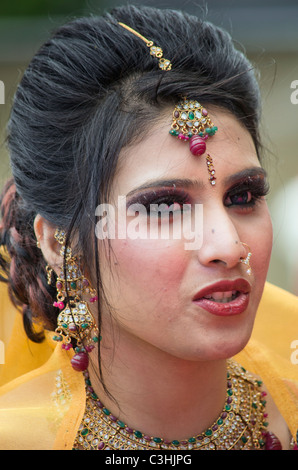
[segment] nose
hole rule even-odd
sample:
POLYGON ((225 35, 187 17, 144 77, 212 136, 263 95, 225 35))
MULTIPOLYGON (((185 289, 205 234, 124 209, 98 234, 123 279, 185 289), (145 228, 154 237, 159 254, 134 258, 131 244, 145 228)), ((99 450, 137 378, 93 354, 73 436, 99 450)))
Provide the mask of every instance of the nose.
POLYGON ((247 254, 247 250, 241 241, 237 228, 233 219, 229 214, 227 209, 223 207, 219 208, 213 208, 204 210, 203 227, 203 242, 201 247, 198 251, 198 257, 199 261, 202 265, 212 267, 210 266, 220 265, 230 269, 238 265, 241 258, 245 258, 247 254))

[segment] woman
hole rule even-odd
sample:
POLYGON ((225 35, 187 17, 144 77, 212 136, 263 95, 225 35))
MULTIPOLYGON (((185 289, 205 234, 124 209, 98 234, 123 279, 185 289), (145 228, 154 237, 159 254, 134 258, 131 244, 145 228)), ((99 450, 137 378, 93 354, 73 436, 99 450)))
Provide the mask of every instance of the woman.
POLYGON ((261 162, 261 147, 259 135, 260 99, 253 68, 224 31, 198 19, 178 12, 123 6, 104 16, 77 20, 60 28, 33 58, 17 90, 9 125, 8 141, 14 180, 8 183, 2 196, 2 244, 6 251, 0 260, 14 304, 21 308, 25 332, 36 347, 37 366, 29 365, 18 324, 13 334, 14 354, 8 351, 6 369, 15 357, 15 350, 22 350, 24 365, 13 363, 1 392, 2 421, 6 423, 1 440, 3 448, 107 449, 290 449, 297 415, 294 378, 290 376, 292 396, 282 381, 275 382, 279 395, 287 398, 287 422, 262 380, 228 359, 241 352, 248 343, 265 284, 272 243, 272 229, 265 198, 269 186, 261 162))

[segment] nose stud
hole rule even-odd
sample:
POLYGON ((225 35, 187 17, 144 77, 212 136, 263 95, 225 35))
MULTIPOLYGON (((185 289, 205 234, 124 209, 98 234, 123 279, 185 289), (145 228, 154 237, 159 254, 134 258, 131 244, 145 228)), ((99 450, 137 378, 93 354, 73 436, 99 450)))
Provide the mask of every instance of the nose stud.
POLYGON ((252 275, 252 269, 250 265, 250 259, 252 255, 252 253, 249 246, 245 243, 241 242, 243 246, 245 246, 247 248, 248 252, 246 258, 240 258, 240 262, 245 265, 246 265, 246 271, 248 275, 252 275))

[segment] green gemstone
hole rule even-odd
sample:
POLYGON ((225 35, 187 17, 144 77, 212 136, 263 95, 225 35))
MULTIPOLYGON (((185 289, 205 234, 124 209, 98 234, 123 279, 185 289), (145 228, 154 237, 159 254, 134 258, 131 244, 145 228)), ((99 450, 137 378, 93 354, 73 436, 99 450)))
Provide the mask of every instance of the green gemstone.
POLYGON ((95 335, 92 339, 93 342, 96 343, 98 342, 98 337, 96 336, 95 335))
POLYGON ((261 403, 265 408, 266 402, 266 400, 262 400, 264 401, 261 401, 261 403))
POLYGON ((197 440, 193 437, 187 440, 189 441, 187 442, 191 443, 195 443, 196 441, 197 440))
POLYGON ((170 134, 174 136, 178 136, 179 134, 179 132, 173 129, 172 128, 169 132, 170 134))
POLYGON ((205 131, 208 135, 209 134, 212 132, 210 128, 206 128, 205 131))
POLYGON ((58 342, 63 340, 62 336, 56 336, 56 334, 53 338, 53 340, 58 342))
POLYGON ((195 117, 193 112, 189 112, 189 114, 188 115, 190 120, 193 120, 194 118, 195 117))
POLYGON ((230 389, 228 389, 227 393, 230 397, 231 396, 233 395, 233 391, 230 389))
POLYGON ((68 325, 66 323, 62 323, 61 326, 65 329, 69 328, 68 327, 68 325))
POLYGON ((255 410, 256 409, 258 408, 257 404, 254 402, 253 401, 252 406, 255 410))
POLYGON ((109 416, 111 413, 108 409, 104 408, 103 407, 103 411, 105 415, 109 416))
POLYGON ((86 436, 89 432, 88 428, 84 428, 81 432, 82 437, 83 436, 86 436))
POLYGON ((261 440, 260 438, 259 443, 262 448, 265 444, 265 441, 262 439, 261 440))
POLYGON ((174 446, 179 446, 180 442, 177 440, 173 440, 172 443, 174 446))
POLYGON ((230 405, 226 405, 225 408, 226 411, 230 411, 231 410, 231 406, 230 405))
POLYGON ((205 436, 210 436, 214 433, 213 432, 211 429, 208 429, 207 431, 206 429, 205 436))
POLYGON ((263 382, 258 380, 257 383, 258 386, 261 387, 263 383, 263 382))
POLYGON ((217 423, 218 425, 222 425, 223 423, 223 419, 219 418, 221 419, 218 419, 217 423))
POLYGON ((161 443, 162 441, 162 439, 158 437, 154 437, 156 438, 153 438, 153 441, 156 443, 161 443))
POLYGON ((243 443, 245 443, 249 440, 244 436, 242 436, 241 439, 243 443))
POLYGON ((139 431, 136 430, 134 433, 134 435, 138 438, 142 438, 143 436, 143 434, 139 431))
POLYGON ((263 422, 263 426, 266 427, 270 426, 269 425, 269 423, 267 422, 263 422))
POLYGON ((117 423, 120 428, 124 428, 125 427, 125 423, 119 420, 118 419, 117 423))
POLYGON ((70 285, 71 289, 75 290, 77 286, 76 281, 75 283, 74 281, 70 283, 70 285))
POLYGON ((98 396, 93 392, 91 395, 92 399, 97 400, 98 398, 98 396))
POLYGON ((80 326, 84 329, 88 328, 89 324, 88 323, 84 323, 80 326))

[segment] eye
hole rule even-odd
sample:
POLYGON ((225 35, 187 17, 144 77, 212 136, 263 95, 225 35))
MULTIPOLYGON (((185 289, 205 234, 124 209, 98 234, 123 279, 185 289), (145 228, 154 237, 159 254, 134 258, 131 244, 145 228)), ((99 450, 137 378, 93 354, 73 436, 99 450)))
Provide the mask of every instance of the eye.
POLYGON ((255 203, 255 199, 254 201, 251 191, 242 191, 244 192, 234 194, 227 197, 225 201, 226 206, 237 205, 245 205, 253 203, 255 203))
POLYGON ((234 208, 243 211, 252 211, 255 206, 268 194, 269 190, 269 186, 266 180, 262 178, 249 178, 249 179, 238 183, 232 188, 227 192, 224 198, 224 206, 234 208))
POLYGON ((139 205, 145 210, 147 215, 157 217, 169 216, 187 211, 191 208, 188 195, 181 191, 174 191, 171 189, 164 190, 160 190, 148 192, 139 195, 132 200, 129 201, 128 208, 133 204, 137 203, 139 205))

